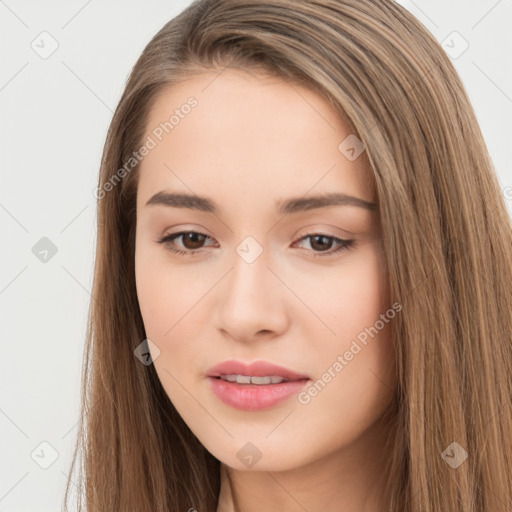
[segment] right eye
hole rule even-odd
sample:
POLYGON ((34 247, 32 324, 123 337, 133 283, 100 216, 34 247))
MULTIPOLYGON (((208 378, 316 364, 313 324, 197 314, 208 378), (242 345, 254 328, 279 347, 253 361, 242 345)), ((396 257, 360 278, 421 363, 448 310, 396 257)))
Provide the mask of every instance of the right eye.
POLYGON ((190 231, 182 231, 174 234, 166 235, 157 242, 161 244, 168 250, 181 255, 192 256, 201 248, 200 245, 206 238, 210 238, 209 236, 202 233, 190 231), (176 249, 173 245, 174 240, 179 238, 183 236, 183 243, 192 245, 192 248, 185 246, 186 250, 176 249))

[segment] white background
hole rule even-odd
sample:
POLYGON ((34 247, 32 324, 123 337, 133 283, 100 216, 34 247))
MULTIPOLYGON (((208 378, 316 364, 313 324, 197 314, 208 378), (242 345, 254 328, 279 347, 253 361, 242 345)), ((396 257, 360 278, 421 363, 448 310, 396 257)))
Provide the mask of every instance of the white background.
MULTIPOLYGON (((124 1, 74 0, 65 2, 0 0, 0 43, 1 53, 0 96, 2 115, 0 140, 1 150, 0 220, 2 229, 0 291, 1 322, 0 469, 0 512, 60 511, 76 430, 83 345, 93 272, 96 228, 95 199, 92 192, 96 185, 105 134, 131 68, 153 34, 191 2, 183 0, 124 1), (45 60, 30 47, 45 30, 59 43, 56 51, 45 60), (44 264, 32 253, 32 247, 43 237, 50 238, 58 252, 44 264), (46 470, 34 461, 51 462, 51 449, 41 442, 49 443, 59 456, 46 470)), ((512 59, 512 0, 415 0, 402 2, 441 43, 455 30, 470 44, 468 50, 452 61, 461 76, 477 114, 503 190, 512 186, 512 59)), ((512 194, 508 193, 508 208, 512 213, 512 194)))

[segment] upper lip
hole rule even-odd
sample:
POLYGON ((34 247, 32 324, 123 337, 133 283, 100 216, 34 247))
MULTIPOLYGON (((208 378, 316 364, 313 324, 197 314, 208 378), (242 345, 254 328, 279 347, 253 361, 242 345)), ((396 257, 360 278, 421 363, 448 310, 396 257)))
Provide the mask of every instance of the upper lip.
POLYGON ((257 376, 279 376, 291 380, 310 379, 307 375, 301 374, 284 367, 265 361, 258 361, 248 364, 235 360, 228 360, 214 366, 207 371, 207 375, 210 377, 218 377, 221 375, 234 375, 257 376))

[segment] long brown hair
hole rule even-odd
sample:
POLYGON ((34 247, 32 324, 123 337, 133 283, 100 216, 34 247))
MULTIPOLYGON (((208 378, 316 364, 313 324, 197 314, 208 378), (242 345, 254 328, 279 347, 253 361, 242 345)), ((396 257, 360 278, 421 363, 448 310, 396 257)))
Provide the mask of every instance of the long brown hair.
MULTIPOLYGON (((126 165, 141 146, 149 110, 163 90, 205 68, 219 72, 227 66, 248 70, 259 68, 290 82, 306 86, 323 95, 365 145, 376 187, 392 300, 402 305, 402 313, 394 320, 392 334, 396 349, 398 380, 393 412, 395 418, 394 453, 389 462, 390 511, 439 512, 503 512, 512 508, 512 235, 511 222, 492 162, 464 87, 450 60, 433 36, 403 7, 391 0, 198 0, 165 25, 147 45, 133 69, 112 120, 104 148, 98 187, 98 229, 95 272, 84 361, 81 421, 71 469, 76 468, 77 454, 84 455, 79 470, 78 497, 81 511, 83 497, 88 511, 128 512, 215 511, 220 487, 219 461, 204 448, 178 414, 163 389, 153 366, 140 364, 133 352, 146 337, 138 303, 134 277, 135 215, 138 164, 126 165), (448 458, 467 453, 467 459, 454 469, 448 458)), ((65 498, 66 511, 72 480, 71 471, 65 498)))

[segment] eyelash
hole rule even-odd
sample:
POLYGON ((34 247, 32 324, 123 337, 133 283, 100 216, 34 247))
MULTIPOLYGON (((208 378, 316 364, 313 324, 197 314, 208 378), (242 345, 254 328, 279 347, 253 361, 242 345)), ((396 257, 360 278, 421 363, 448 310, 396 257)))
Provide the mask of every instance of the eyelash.
MULTIPOLYGON (((354 240, 346 240, 320 233, 311 233, 313 234, 305 235, 296 242, 316 236, 321 236, 325 238, 330 239, 340 244, 338 248, 334 250, 324 251, 309 251, 313 257, 327 257, 345 250, 349 250, 354 245, 354 240)), ((202 249, 190 250, 181 250, 168 246, 169 242, 186 234, 196 234, 210 238, 208 235, 193 231, 183 231, 169 235, 168 235, 157 241, 157 243, 164 245, 167 250, 182 256, 192 256, 202 249)))

